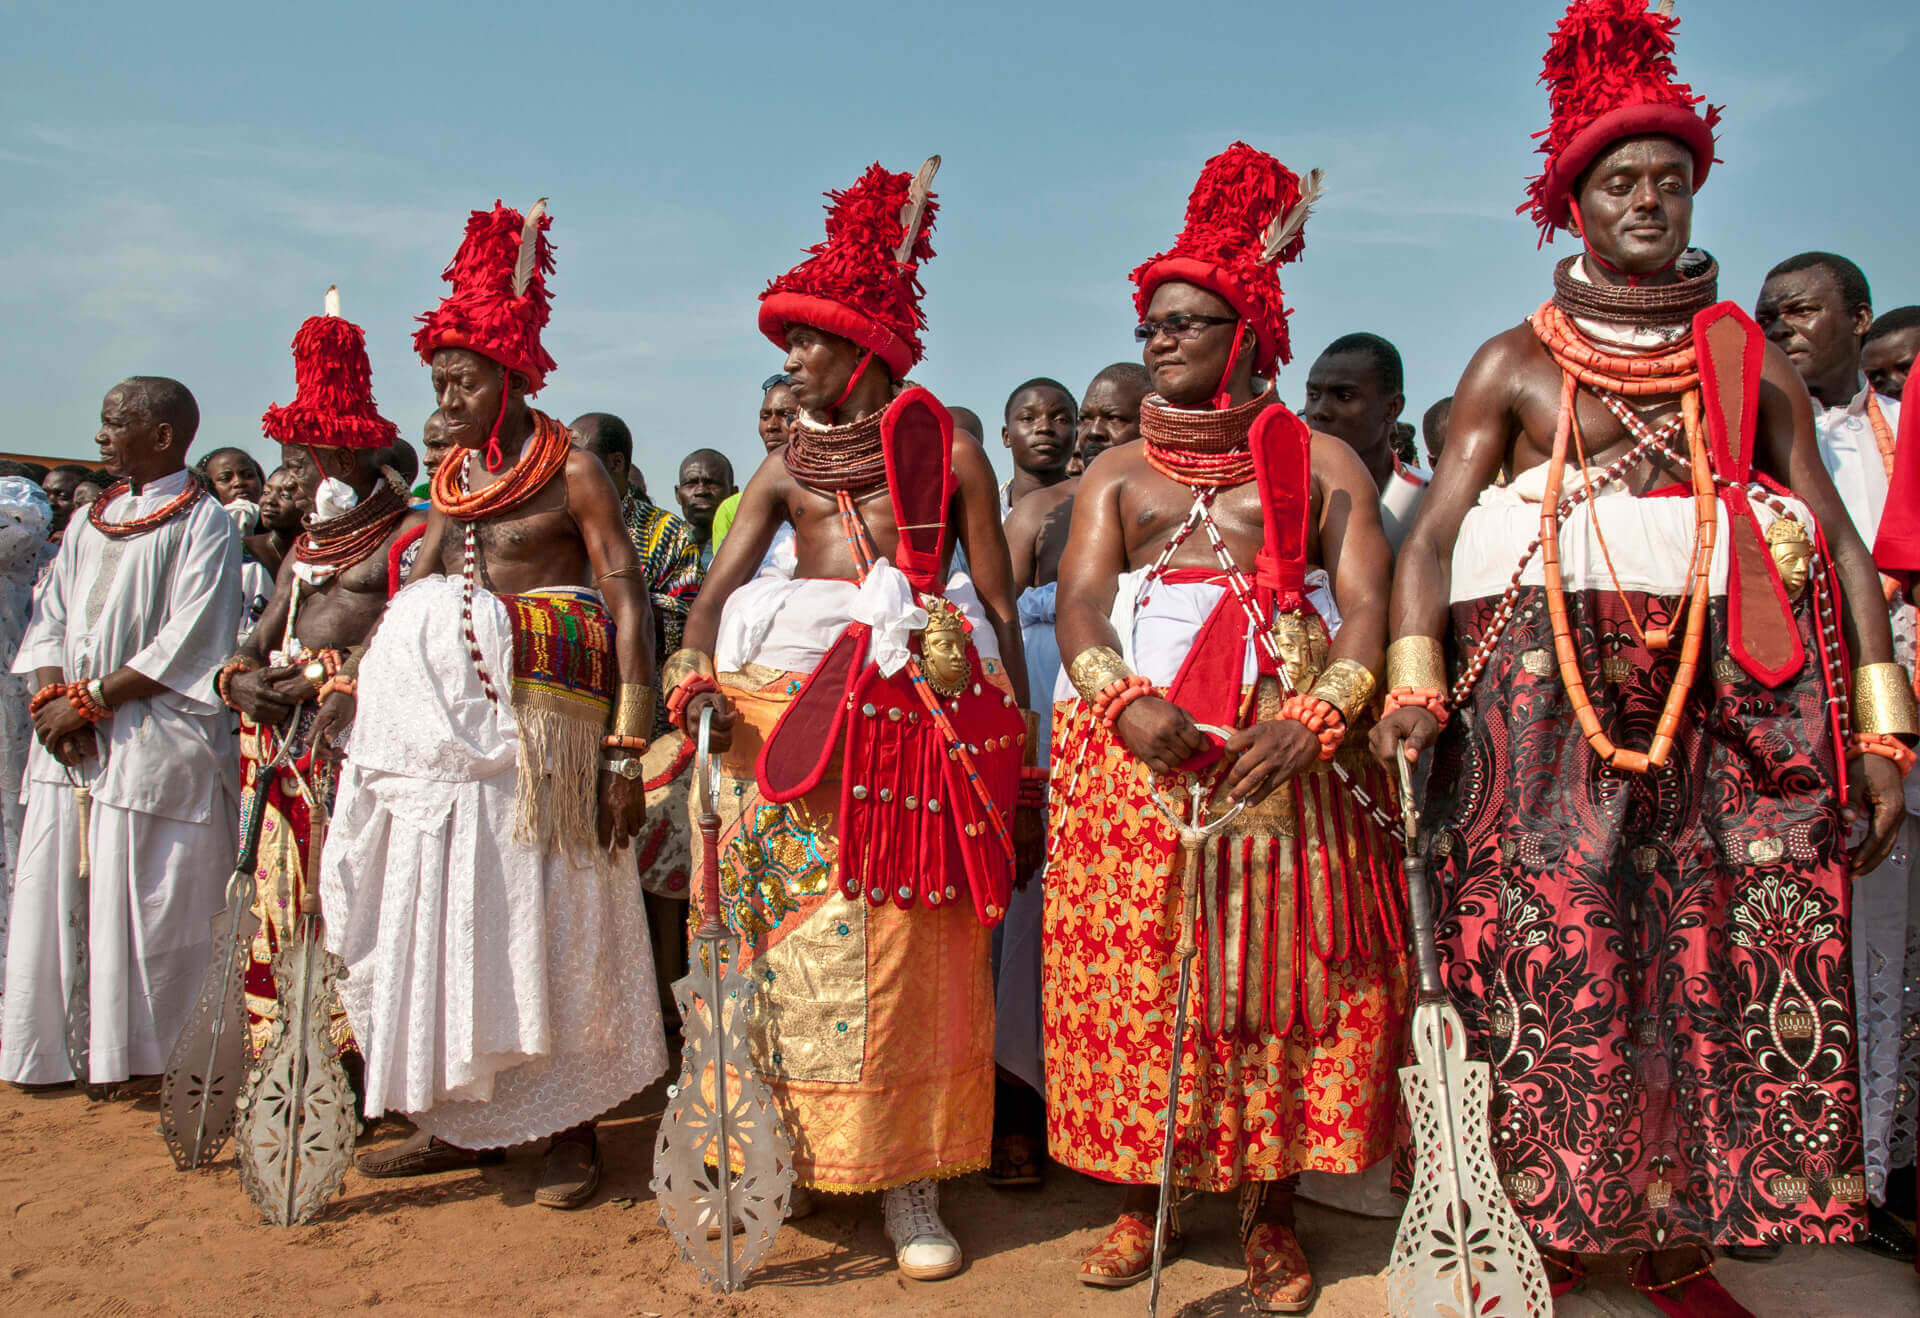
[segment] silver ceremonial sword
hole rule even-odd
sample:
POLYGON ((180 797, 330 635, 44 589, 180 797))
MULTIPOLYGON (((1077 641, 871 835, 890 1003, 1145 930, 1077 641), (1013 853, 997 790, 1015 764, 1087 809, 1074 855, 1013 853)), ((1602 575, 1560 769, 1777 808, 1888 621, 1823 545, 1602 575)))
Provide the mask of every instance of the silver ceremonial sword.
POLYGON ((244 989, 247 950, 260 924, 254 909, 255 865, 266 807, 267 779, 279 760, 277 754, 256 778, 256 791, 243 800, 238 854, 225 891, 225 909, 214 918, 216 945, 198 998, 174 1046, 163 1076, 160 1100, 160 1131, 178 1170, 196 1169, 215 1157, 233 1132, 247 1067, 244 989))
POLYGON ((721 918, 718 865, 720 765, 709 749, 713 708, 703 708, 697 734, 694 776, 698 822, 704 846, 701 861, 702 920, 688 974, 672 986, 684 1022, 681 1070, 659 1128, 651 1182, 663 1225, 717 1293, 734 1292, 769 1249, 787 1212, 794 1176, 791 1145, 767 1086, 752 1069, 745 1024, 755 1008, 756 989, 737 968, 738 945, 721 918), (734 1221, 745 1229, 737 1259, 733 1251, 734 1221))
POLYGON ((1447 995, 1440 973, 1426 857, 1418 845, 1419 797, 1402 743, 1396 747, 1405 847, 1405 868, 1420 985, 1412 1022, 1413 1063, 1399 1071, 1413 1136, 1413 1181, 1385 1275, 1389 1313, 1395 1318, 1419 1318, 1450 1312, 1482 1318, 1532 1318, 1554 1312, 1539 1252, 1500 1185, 1491 1154, 1489 1111, 1490 1065, 1466 1060, 1464 1023, 1447 995))
POLYGON ((90 782, 69 766, 62 765, 71 785, 78 818, 77 893, 68 915, 68 925, 73 934, 72 975, 66 995, 64 1041, 67 1059, 76 1081, 91 1099, 96 1093, 90 1082, 90 827, 92 796, 90 782))
MULTIPOLYGON (((1157 1316, 1163 1258, 1174 1194, 1175 1150, 1180 1130, 1179 1105, 1192 966, 1198 948, 1196 930, 1199 900, 1198 885, 1204 861, 1203 845, 1244 810, 1246 801, 1237 802, 1228 812, 1209 822, 1204 822, 1211 785, 1197 772, 1189 786, 1190 816, 1184 820, 1175 804, 1150 783, 1150 800, 1177 832, 1183 852, 1180 901, 1176 914, 1179 930, 1176 952, 1179 962, 1176 1009, 1171 1036, 1167 1115, 1156 1214, 1148 1302, 1149 1318, 1157 1316)), ((1200 724, 1198 730, 1227 740, 1232 730, 1200 724)))
POLYGON ((289 1226, 312 1222, 342 1185, 359 1127, 352 1090, 331 1038, 330 1019, 338 994, 339 959, 327 951, 318 895, 319 877, 330 817, 325 804, 297 766, 288 766, 309 810, 309 841, 297 920, 272 959, 278 1006, 271 1040, 263 1050, 242 1100, 237 1155, 241 1184, 271 1224, 289 1226))

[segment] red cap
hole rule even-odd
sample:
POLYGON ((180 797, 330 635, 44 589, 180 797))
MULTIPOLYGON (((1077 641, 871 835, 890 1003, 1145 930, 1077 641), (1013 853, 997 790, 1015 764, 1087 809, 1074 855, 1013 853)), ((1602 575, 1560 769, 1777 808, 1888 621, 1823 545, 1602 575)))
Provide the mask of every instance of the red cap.
POLYGON ((422 327, 415 334, 414 345, 422 360, 430 364, 434 351, 443 347, 468 348, 526 376, 529 394, 537 393, 556 362, 541 348, 540 335, 550 318, 550 300, 545 280, 555 267, 546 231, 550 226, 543 197, 526 217, 497 201, 492 212, 472 211, 461 247, 441 276, 454 287, 435 311, 419 317, 422 327))
MULTIPOLYGON (((925 356, 919 334, 927 327, 919 305, 923 292, 916 273, 934 254, 929 237, 938 205, 922 183, 925 203, 906 261, 896 261, 914 210, 916 175, 889 172, 876 162, 848 190, 830 192, 825 241, 809 248, 810 258, 770 283, 761 296, 758 327, 777 346, 785 350, 788 325, 804 323, 847 339, 879 356, 897 381, 925 356)), ((929 184, 938 156, 924 164, 919 175, 929 184)))
POLYGON ((1154 292, 1163 282, 1176 281, 1200 286, 1228 301, 1255 335, 1254 371, 1270 377, 1277 364, 1291 361, 1288 318, 1277 273, 1278 266, 1297 259, 1304 247, 1304 222, 1319 191, 1319 171, 1311 172, 1306 182, 1272 156, 1238 141, 1207 162, 1189 198, 1184 227, 1174 246, 1133 270, 1137 314, 1144 320, 1154 292))
POLYGON ((362 328, 340 317, 337 288, 329 288, 326 298, 326 314, 306 319, 291 344, 296 368, 296 398, 289 406, 272 405, 262 417, 263 434, 276 442, 322 448, 374 450, 390 446, 398 437, 396 425, 380 415, 371 393, 371 373, 362 328))
POLYGON ((1544 61, 1540 81, 1549 86, 1552 121, 1538 150, 1547 158, 1543 173, 1531 180, 1519 213, 1529 213, 1540 229, 1542 245, 1556 228, 1569 227, 1575 180, 1611 144, 1632 136, 1658 134, 1676 138, 1690 149, 1695 159, 1694 186, 1704 182, 1714 158, 1719 107, 1707 106, 1703 115, 1694 109, 1705 100, 1675 78, 1673 31, 1679 26, 1667 0, 1651 13, 1645 0, 1573 0, 1556 31, 1544 61))

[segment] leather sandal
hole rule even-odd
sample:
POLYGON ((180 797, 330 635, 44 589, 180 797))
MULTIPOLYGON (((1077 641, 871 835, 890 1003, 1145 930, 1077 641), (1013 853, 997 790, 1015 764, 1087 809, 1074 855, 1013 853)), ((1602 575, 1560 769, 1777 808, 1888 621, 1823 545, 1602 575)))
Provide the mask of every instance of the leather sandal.
POLYGON ((462 1149, 423 1132, 417 1133, 391 1149, 361 1155, 355 1164, 361 1174, 373 1178, 411 1177, 499 1164, 504 1161, 504 1150, 472 1150, 462 1149))
POLYGON ((1042 1172, 1035 1140, 1025 1134, 1009 1134, 993 1140, 989 1167, 983 1176, 987 1184, 996 1188, 1032 1187, 1042 1184, 1042 1172))
POLYGON ((1245 1247, 1248 1288, 1255 1312, 1289 1314, 1306 1313, 1314 1304, 1318 1288, 1304 1253, 1292 1228, 1275 1222, 1257 1222, 1247 1232, 1245 1247))
POLYGON ((1696 1268, 1669 1282, 1654 1282, 1649 1252, 1642 1252, 1636 1259, 1630 1274, 1631 1284, 1662 1312, 1672 1318, 1755 1318, 1752 1312, 1738 1302, 1712 1275, 1716 1260, 1711 1250, 1702 1244, 1699 1248, 1699 1263, 1696 1268))
MULTIPOLYGON (((1126 1288, 1148 1278, 1151 1273, 1155 1224, 1153 1215, 1123 1212, 1098 1244, 1082 1259, 1077 1278, 1085 1285, 1110 1289, 1126 1288)), ((1170 1218, 1168 1235, 1163 1254, 1163 1264, 1179 1257, 1184 1247, 1184 1239, 1170 1218)))
POLYGON ((601 1180, 603 1165, 596 1138, 574 1138, 554 1141, 547 1155, 541 1178, 534 1194, 534 1201, 543 1206, 564 1210, 580 1209, 590 1201, 601 1180))

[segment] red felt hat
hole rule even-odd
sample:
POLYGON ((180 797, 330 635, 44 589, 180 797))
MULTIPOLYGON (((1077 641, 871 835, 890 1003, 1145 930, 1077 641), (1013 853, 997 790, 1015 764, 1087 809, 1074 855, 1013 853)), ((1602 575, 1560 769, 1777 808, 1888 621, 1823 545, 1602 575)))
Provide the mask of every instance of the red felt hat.
POLYGON ((436 349, 451 347, 470 349, 526 376, 529 394, 537 393, 556 363, 541 346, 540 335, 550 319, 550 300, 546 280, 556 267, 546 232, 551 223, 543 197, 526 216, 498 202, 492 212, 474 211, 470 215, 461 247, 442 275, 454 288, 434 311, 419 317, 421 324, 413 343, 423 361, 430 363, 436 349))
POLYGON ((296 398, 289 406, 272 405, 262 416, 263 435, 278 442, 320 448, 375 450, 389 446, 399 437, 396 425, 380 415, 371 393, 371 373, 362 328, 340 317, 337 287, 329 287, 325 301, 325 314, 305 320, 292 343, 296 374, 296 398))
POLYGON ((899 380, 925 356, 920 335, 927 325, 919 304, 924 292, 917 276, 919 267, 934 255, 929 239, 939 204, 928 189, 940 159, 935 155, 915 174, 889 172, 876 162, 847 190, 830 192, 825 240, 807 249, 810 258, 772 282, 760 296, 759 329, 784 351, 789 324, 806 324, 850 340, 878 356, 899 380))
POLYGON ((1136 310, 1143 321, 1155 291, 1163 282, 1176 281, 1199 286, 1227 300, 1255 335, 1254 373, 1271 376, 1277 363, 1291 361, 1288 318, 1277 273, 1279 266, 1297 259, 1304 247, 1304 222, 1320 192, 1318 169, 1304 181, 1272 156, 1237 141, 1206 164, 1190 196, 1183 229, 1174 246, 1133 270, 1136 310))
POLYGON ((1713 162, 1719 107, 1707 106, 1703 115, 1694 109, 1705 100, 1677 79, 1672 57, 1678 20, 1670 14, 1671 0, 1650 12, 1646 0, 1573 0, 1554 35, 1539 80, 1550 87, 1551 123, 1538 150, 1547 158, 1543 173, 1531 180, 1519 213, 1530 213, 1546 243, 1556 228, 1569 227, 1575 181, 1607 147, 1627 137, 1658 134, 1679 139, 1695 156, 1694 187, 1703 183, 1713 162))

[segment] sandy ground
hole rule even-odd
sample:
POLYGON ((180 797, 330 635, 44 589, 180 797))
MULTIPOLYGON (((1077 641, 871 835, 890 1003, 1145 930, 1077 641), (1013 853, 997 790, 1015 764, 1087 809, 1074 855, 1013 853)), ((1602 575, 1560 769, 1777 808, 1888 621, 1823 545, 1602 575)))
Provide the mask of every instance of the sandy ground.
MULTIPOLYGON (((350 1172, 342 1196, 315 1225, 283 1231, 263 1224, 239 1185, 230 1159, 200 1172, 176 1173, 157 1134, 154 1100, 93 1102, 72 1091, 29 1095, 0 1085, 0 1311, 20 1315, 54 1311, 93 1314, 190 1313, 228 1318, 378 1307, 393 1314, 754 1315, 837 1318, 853 1313, 1142 1315, 1146 1290, 1090 1291, 1073 1280, 1077 1259, 1096 1240, 1115 1204, 1114 1190, 1056 1168, 1038 1192, 996 1192, 974 1176, 949 1184, 945 1214, 969 1253, 968 1269, 951 1281, 921 1285, 898 1277, 880 1221, 877 1198, 825 1199, 820 1213, 784 1228, 769 1261, 740 1295, 719 1298, 702 1288, 661 1227, 648 1185, 662 1089, 634 1099, 602 1127, 607 1173, 597 1200, 576 1214, 546 1210, 530 1202, 540 1163, 535 1150, 516 1151, 502 1166, 411 1181, 373 1181, 350 1172)), ((1847 1248, 1799 1248, 1772 1265, 1722 1264, 1728 1287, 1762 1317, 1920 1314, 1920 1281, 1911 1270, 1847 1248)), ((1372 1318, 1384 1308, 1378 1272, 1391 1250, 1392 1225, 1302 1206, 1300 1232, 1324 1286, 1315 1313, 1326 1318, 1372 1318)), ((1166 1272, 1162 1314, 1219 1318, 1246 1312, 1228 1202, 1216 1198, 1199 1209, 1192 1248, 1166 1272)), ((1621 1281, 1604 1279, 1559 1304, 1565 1318, 1657 1313, 1621 1281)), ((371 1142, 387 1143, 402 1134, 389 1124, 371 1142)))

